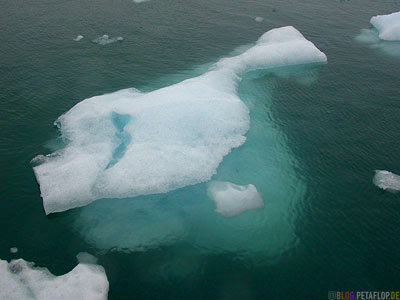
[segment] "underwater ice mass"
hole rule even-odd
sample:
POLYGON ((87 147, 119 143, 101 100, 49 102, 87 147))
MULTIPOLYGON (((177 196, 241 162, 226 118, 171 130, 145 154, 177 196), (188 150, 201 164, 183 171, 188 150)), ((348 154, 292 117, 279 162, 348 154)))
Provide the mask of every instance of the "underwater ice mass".
POLYGON ((142 195, 165 193, 187 186, 209 181, 226 155, 246 141, 245 135, 250 126, 249 111, 247 107, 238 96, 237 87, 242 75, 249 71, 304 64, 326 62, 326 56, 293 27, 289 26, 271 30, 262 35, 254 45, 242 54, 232 57, 222 59, 203 75, 185 80, 177 84, 146 93, 133 89, 128 89, 87 99, 77 104, 55 122, 66 144, 64 148, 46 156, 40 155, 34 159, 34 171, 39 185, 46 213, 58 212, 86 205, 97 199, 106 198, 129 198, 142 195))
POLYGON ((216 206, 216 212, 225 217, 233 217, 242 213, 249 210, 259 209, 264 207, 264 203, 262 195, 258 192, 255 186, 251 184, 244 186, 237 185, 229 182, 212 181, 208 184, 207 188, 207 192, 210 198, 215 202, 216 206))
POLYGON ((63 300, 67 299, 82 300, 107 300, 108 294, 109 284, 103 267, 93 264, 80 263, 72 270, 68 273, 61 276, 55 276, 49 272, 46 268, 37 268, 31 263, 27 262, 22 259, 13 260, 9 263, 4 260, 0 260, 0 298, 11 300, 63 300))

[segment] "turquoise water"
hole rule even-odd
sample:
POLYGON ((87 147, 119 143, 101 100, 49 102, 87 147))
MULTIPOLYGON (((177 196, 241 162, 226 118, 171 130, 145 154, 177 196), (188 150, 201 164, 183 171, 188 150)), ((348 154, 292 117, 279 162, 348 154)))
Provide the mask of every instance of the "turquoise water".
MULTIPOLYGON (((375 168, 400 173, 399 76, 400 59, 354 40, 362 28, 368 28, 370 16, 399 11, 398 1, 268 1, 151 1, 139 4, 126 1, 3 2, 0 12, 0 77, 2 84, 0 107, 0 200, 0 259, 21 258, 46 267, 55 274, 67 273, 76 263, 76 253, 83 251, 95 254, 106 270, 110 285, 109 299, 326 299, 329 290, 395 290, 399 288, 399 195, 379 191, 372 183, 375 168), (209 65, 240 47, 256 41, 263 31, 292 24, 329 57, 326 66, 291 68, 258 74, 247 74, 239 87, 239 94, 250 110, 251 124, 246 143, 225 158, 214 178, 242 184, 253 183, 265 197, 266 207, 261 211, 248 212, 236 218, 224 219, 214 213, 213 203, 207 199, 204 184, 183 188, 164 195, 142 196, 134 199, 100 200, 86 207, 46 216, 30 160, 38 154, 49 153, 57 146, 57 131, 51 124, 63 113, 82 100, 97 95, 131 87, 149 91, 201 74, 209 65), (124 41, 102 46, 89 42, 102 34, 124 37, 124 41), (19 254, 10 254, 9 247, 18 246, 19 254), (79 42, 71 40, 80 34, 85 38, 79 42), (263 22, 254 22, 256 16, 265 17, 263 22)), ((115 124, 125 121, 122 115, 115 124)))

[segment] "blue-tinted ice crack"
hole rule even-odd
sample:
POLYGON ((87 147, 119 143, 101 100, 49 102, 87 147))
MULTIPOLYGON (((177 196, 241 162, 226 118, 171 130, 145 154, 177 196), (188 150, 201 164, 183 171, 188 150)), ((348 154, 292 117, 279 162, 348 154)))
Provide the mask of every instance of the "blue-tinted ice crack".
POLYGON ((120 141, 119 145, 115 148, 113 152, 112 157, 106 168, 106 169, 110 168, 116 164, 124 155, 127 147, 131 141, 131 135, 124 130, 125 126, 127 125, 132 118, 130 115, 126 115, 117 113, 113 111, 110 115, 112 122, 116 129, 115 137, 120 141))

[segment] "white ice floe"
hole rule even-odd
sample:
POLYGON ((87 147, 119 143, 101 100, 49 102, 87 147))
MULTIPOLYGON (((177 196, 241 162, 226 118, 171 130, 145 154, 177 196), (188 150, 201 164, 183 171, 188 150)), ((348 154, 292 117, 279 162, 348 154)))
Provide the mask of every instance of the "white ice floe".
POLYGON ((375 175, 373 179, 373 183, 378 187, 384 190, 386 190, 392 192, 399 192, 400 190, 400 176, 388 171, 382 170, 375 170, 375 175))
POLYGON ((256 22, 261 22, 265 19, 262 17, 261 17, 257 16, 255 19, 256 22))
POLYGON ((215 202, 216 206, 216 212, 225 217, 233 217, 243 213, 246 211, 251 210, 259 209, 264 207, 264 201, 262 196, 257 190, 255 186, 251 184, 243 186, 234 184, 229 182, 213 181, 208 184, 207 188, 207 192, 210 198, 215 202))
POLYGON ((10 248, 10 253, 13 253, 14 254, 18 252, 18 248, 17 247, 14 247, 10 248))
POLYGON ((123 37, 117 37, 111 38, 106 34, 102 35, 104 36, 100 36, 93 40, 91 41, 93 42, 100 45, 105 45, 119 41, 123 41, 123 37))
POLYGON ((79 264, 67 274, 59 276, 54 276, 45 268, 34 267, 34 264, 27 262, 22 259, 13 260, 9 263, 4 260, 0 260, 0 299, 15 300, 64 300, 68 299, 81 300, 103 300, 107 299, 109 286, 107 278, 103 267, 91 264, 79 264))
POLYGON ((386 15, 381 15, 375 16, 371 18, 370 23, 376 28, 379 33, 378 37, 382 40, 391 41, 399 41, 400 39, 400 12, 390 14, 386 15))
POLYGON ((288 26, 269 31, 261 36, 254 46, 238 56, 222 59, 203 75, 185 80, 177 84, 146 93, 142 93, 134 89, 129 89, 87 99, 77 104, 69 111, 61 116, 56 122, 67 145, 62 149, 48 156, 38 156, 33 161, 35 174, 40 187, 46 213, 58 212, 85 205, 99 198, 124 198, 165 192, 210 180, 223 158, 234 148, 241 146, 246 140, 245 135, 249 128, 249 113, 246 106, 237 95, 236 89, 242 74, 248 71, 312 63, 325 63, 327 59, 325 55, 293 27, 288 26))
POLYGON ((150 0, 133 0, 134 3, 141 3, 149 1, 150 0))
POLYGON ((75 39, 72 40, 76 41, 79 41, 84 38, 82 35, 78 35, 75 39))

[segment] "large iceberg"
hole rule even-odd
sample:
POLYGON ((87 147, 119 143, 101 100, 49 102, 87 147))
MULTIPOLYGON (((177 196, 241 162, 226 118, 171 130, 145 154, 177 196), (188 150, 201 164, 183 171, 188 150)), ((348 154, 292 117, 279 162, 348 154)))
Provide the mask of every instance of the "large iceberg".
POLYGON ((293 27, 288 26, 269 31, 262 35, 255 45, 240 55, 222 59, 204 74, 161 89, 146 93, 133 89, 128 89, 109 94, 86 99, 61 116, 55 123, 60 131, 66 147, 49 155, 36 157, 33 161, 37 165, 33 168, 40 187, 46 213, 58 212, 85 205, 99 198, 125 198, 148 194, 165 193, 172 190, 210 180, 223 158, 234 148, 241 146, 246 140, 245 135, 249 128, 249 114, 248 109, 238 96, 236 89, 242 75, 248 71, 311 63, 324 63, 327 59, 325 55, 293 27))
POLYGON ((26 262, 23 259, 13 260, 9 263, 4 260, 0 260, 0 298, 10 300, 64 300, 68 299, 81 300, 107 300, 109 285, 104 269, 98 265, 81 263, 68 273, 61 276, 55 276, 49 272, 46 268, 40 268, 34 267, 33 263, 26 262))
POLYGON ((399 192, 400 190, 400 176, 388 171, 382 170, 375 170, 375 175, 373 179, 373 183, 378 187, 384 190, 386 190, 392 192, 399 192))

